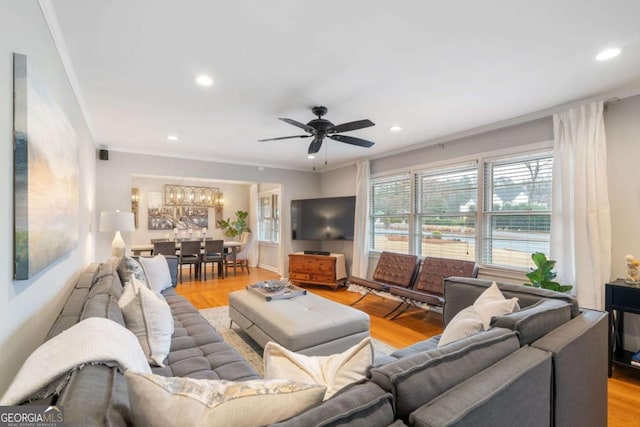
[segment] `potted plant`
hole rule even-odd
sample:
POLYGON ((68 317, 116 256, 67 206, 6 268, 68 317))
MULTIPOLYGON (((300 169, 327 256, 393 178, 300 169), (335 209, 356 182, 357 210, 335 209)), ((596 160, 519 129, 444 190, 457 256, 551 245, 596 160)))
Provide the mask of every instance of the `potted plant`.
POLYGON ((562 285, 559 283, 552 280, 558 275, 553 271, 556 261, 547 259, 544 253, 537 252, 530 255, 537 268, 526 274, 530 281, 530 283, 524 283, 525 286, 530 286, 542 288, 560 292, 566 292, 572 289, 572 285, 562 285))
POLYGON ((233 221, 229 218, 217 221, 217 225, 222 228, 224 233, 226 237, 234 238, 240 235, 245 231, 251 233, 251 230, 248 225, 248 215, 249 215, 247 211, 239 210, 235 212, 236 219, 233 221))

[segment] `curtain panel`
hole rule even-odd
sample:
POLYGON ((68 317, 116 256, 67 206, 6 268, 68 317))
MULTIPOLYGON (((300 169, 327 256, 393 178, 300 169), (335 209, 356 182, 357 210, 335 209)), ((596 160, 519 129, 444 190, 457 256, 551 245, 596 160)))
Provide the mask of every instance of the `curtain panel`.
POLYGON ((601 101, 588 104, 554 115, 554 163, 552 191, 551 242, 550 258, 557 260, 556 267, 559 283, 574 285, 573 290, 581 305, 588 308, 602 309, 604 304, 603 297, 604 284, 609 280, 611 267, 611 224, 607 177, 607 156, 605 131, 603 113, 604 105, 601 101))

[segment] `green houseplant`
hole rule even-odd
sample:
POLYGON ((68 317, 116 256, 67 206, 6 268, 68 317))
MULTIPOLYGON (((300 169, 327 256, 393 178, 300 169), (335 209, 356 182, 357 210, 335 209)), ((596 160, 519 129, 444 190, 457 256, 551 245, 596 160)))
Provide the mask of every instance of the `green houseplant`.
POLYGON ((547 259, 544 253, 537 252, 530 255, 537 268, 526 274, 530 281, 530 283, 524 283, 525 286, 529 286, 542 288, 560 292, 566 292, 572 289, 573 285, 562 285, 554 280, 557 275, 553 270, 553 269, 557 261, 547 259))
POLYGON ((216 222, 218 226, 223 229, 225 236, 232 238, 236 237, 240 235, 245 231, 251 233, 251 230, 248 225, 248 215, 249 215, 247 211, 239 210, 235 212, 236 219, 231 222, 231 218, 223 219, 216 222))

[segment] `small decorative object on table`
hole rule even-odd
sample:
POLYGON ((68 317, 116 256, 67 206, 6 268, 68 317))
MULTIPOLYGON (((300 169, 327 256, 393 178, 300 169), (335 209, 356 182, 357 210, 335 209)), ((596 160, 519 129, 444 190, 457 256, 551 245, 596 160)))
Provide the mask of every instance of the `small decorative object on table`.
POLYGON ((302 295, 306 295, 307 291, 304 289, 296 286, 287 280, 268 280, 270 281, 261 282, 251 285, 247 285, 248 290, 264 297, 268 301, 282 299, 287 299, 302 295))
POLYGON ((627 255, 625 258, 627 265, 627 277, 625 278, 625 282, 631 284, 640 284, 640 260, 635 259, 633 255, 627 255))

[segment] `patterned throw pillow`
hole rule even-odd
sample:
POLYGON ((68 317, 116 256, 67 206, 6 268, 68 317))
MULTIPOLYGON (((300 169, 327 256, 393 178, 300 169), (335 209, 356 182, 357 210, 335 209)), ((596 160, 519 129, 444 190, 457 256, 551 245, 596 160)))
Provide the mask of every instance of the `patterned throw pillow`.
POLYGON ((123 286, 128 282, 129 282, 132 275, 141 282, 147 285, 148 281, 144 269, 140 263, 135 259, 128 256, 123 256, 117 266, 117 271, 123 286))
POLYGON ((313 384, 306 384, 283 380, 256 380, 237 382, 222 380, 207 380, 184 377, 166 377, 129 371, 125 373, 134 425, 191 426, 264 426, 284 420, 299 414, 319 404, 327 387, 313 384))

